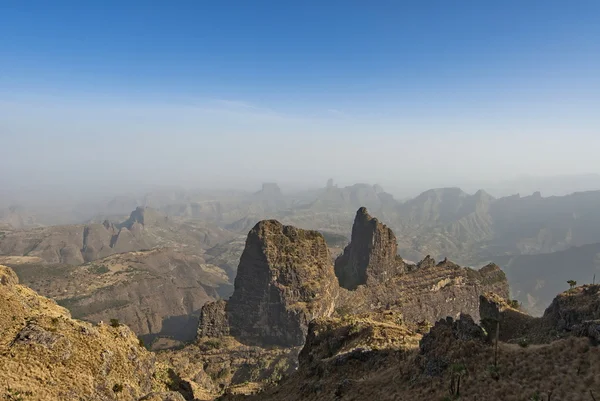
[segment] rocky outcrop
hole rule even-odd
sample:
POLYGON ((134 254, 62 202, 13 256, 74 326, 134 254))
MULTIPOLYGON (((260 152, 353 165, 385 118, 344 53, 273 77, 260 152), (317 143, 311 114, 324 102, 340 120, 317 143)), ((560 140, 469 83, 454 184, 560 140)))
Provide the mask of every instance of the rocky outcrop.
POLYGON ((521 311, 511 302, 494 294, 486 294, 480 297, 480 309, 481 323, 491 338, 495 337, 497 326, 500 330, 498 337, 500 341, 516 343, 548 343, 558 339, 573 336, 588 337, 594 341, 600 341, 600 285, 583 285, 569 290, 556 296, 541 318, 533 317, 521 311))
POLYGON ((343 254, 336 259, 335 266, 335 272, 341 286, 350 290, 354 290, 360 285, 366 284, 370 285, 386 281, 404 270, 404 263, 397 256, 397 245, 396 238, 392 230, 368 214, 366 208, 362 207, 357 212, 352 229, 351 242, 344 250, 343 254))
POLYGON ((482 328, 476 324, 470 316, 461 314, 458 320, 454 320, 450 317, 439 321, 431 328, 430 332, 424 335, 420 342, 419 349, 422 356, 422 364, 425 376, 440 376, 450 365, 454 359, 452 353, 462 348, 466 348, 474 344, 487 344, 487 339, 486 334, 482 328))
POLYGON ((405 325, 400 320, 384 319, 377 317, 366 315, 358 317, 332 318, 321 318, 313 320, 310 324, 305 345, 299 355, 299 362, 302 368, 313 367, 323 361, 327 361, 336 358, 343 360, 349 353, 370 351, 374 349, 384 349, 403 350, 417 348, 421 335, 405 325))
MULTIPOLYGON (((59 306, 53 301, 38 295, 29 288, 19 285, 15 275, 9 268, 0 265, 0 364, 0 379, 2 394, 10 400, 24 399, 35 400, 100 399, 104 400, 137 399, 156 391, 167 391, 166 384, 156 378, 163 375, 163 370, 155 365, 155 357, 141 346, 136 336, 127 327, 116 323, 110 326, 106 324, 94 325, 72 319, 67 310, 59 306)), ((172 394, 170 400, 182 400, 172 394)))
POLYGON ((171 365, 184 382, 188 383, 194 395, 194 399, 205 400, 217 399, 223 392, 230 393, 251 393, 280 380, 283 376, 287 376, 297 369, 299 347, 290 348, 272 347, 266 348, 242 344, 231 337, 225 336, 217 339, 205 337, 196 342, 181 349, 160 353, 156 356, 160 361, 171 365))
POLYGON ((546 310, 542 319, 548 324, 560 331, 571 331, 575 325, 581 324, 582 322, 600 319, 600 285, 586 285, 577 287, 558 295, 546 310))
POLYGON ((198 338, 209 337, 213 337, 218 338, 230 335, 229 323, 226 310, 227 302, 223 300, 219 300, 219 301, 207 303, 201 310, 200 319, 197 336, 198 338))
POLYGON ((490 291, 508 299, 509 292, 507 280, 501 269, 495 265, 489 265, 478 270, 461 267, 450 261, 446 260, 436 264, 430 257, 426 262, 415 265, 404 274, 400 274, 385 282, 374 285, 361 286, 357 290, 346 293, 338 303, 340 308, 356 313, 368 312, 376 308, 399 310, 407 322, 416 323, 427 321, 431 323, 448 316, 456 318, 462 313, 472 316, 474 320, 479 321, 479 296, 490 291))
MULTIPOLYGON (((225 307, 230 334, 235 337, 251 343, 272 344, 287 346, 298 346, 304 343, 309 321, 317 317, 328 316, 333 313, 339 290, 326 242, 320 233, 283 225, 274 219, 258 222, 248 235, 234 284, 234 293, 225 307)), ((211 333, 221 335, 228 331, 223 326, 223 305, 208 304, 203 309, 199 332, 200 336, 211 333)))
POLYGON ((480 305, 479 309, 481 324, 488 334, 489 338, 495 338, 497 329, 499 328, 498 338, 501 341, 507 342, 527 337, 536 324, 537 319, 526 314, 504 299, 493 293, 488 293, 480 296, 480 305))

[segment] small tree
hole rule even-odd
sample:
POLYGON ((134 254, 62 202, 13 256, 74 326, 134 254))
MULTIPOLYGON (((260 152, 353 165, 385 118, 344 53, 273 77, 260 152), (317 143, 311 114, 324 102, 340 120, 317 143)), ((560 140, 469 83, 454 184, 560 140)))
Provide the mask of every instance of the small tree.
POLYGON ((511 307, 515 309, 519 309, 520 307, 520 302, 518 300, 514 299, 515 300, 511 300, 508 302, 510 306, 511 307))
POLYGON ((461 379, 467 372, 465 365, 461 363, 457 363, 450 366, 451 379, 450 388, 450 394, 456 397, 456 398, 460 397, 460 385, 461 379))
POLYGON ((577 282, 574 280, 568 280, 567 282, 569 285, 571 290, 572 289, 577 285, 577 282))

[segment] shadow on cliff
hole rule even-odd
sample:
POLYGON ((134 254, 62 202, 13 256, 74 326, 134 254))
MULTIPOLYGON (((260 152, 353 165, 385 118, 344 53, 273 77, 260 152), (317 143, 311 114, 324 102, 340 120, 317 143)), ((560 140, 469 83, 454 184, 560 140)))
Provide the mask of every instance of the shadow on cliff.
POLYGON ((192 314, 188 314, 168 317, 162 320, 162 332, 142 335, 140 337, 145 344, 151 344, 158 338, 169 338, 180 342, 187 343, 194 341, 197 331, 199 322, 200 310, 196 310, 192 314))

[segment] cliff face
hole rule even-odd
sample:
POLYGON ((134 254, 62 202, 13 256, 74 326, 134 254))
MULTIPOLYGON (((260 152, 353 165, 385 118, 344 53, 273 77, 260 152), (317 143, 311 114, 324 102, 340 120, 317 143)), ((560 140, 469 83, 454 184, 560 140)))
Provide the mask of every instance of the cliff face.
POLYGON ((343 254, 336 259, 335 266, 335 272, 341 287, 351 290, 356 289, 359 285, 380 283, 394 276, 403 271, 404 265, 401 259, 397 258, 397 245, 396 238, 392 230, 368 214, 366 208, 362 207, 357 211, 352 230, 351 242, 344 250, 343 254))
POLYGON ((600 319, 600 285, 584 285, 562 293, 557 296, 546 310, 543 317, 544 320, 561 330, 569 330, 572 326, 588 320, 596 320, 600 319))
POLYGON ((234 337, 254 343, 294 346, 303 344, 307 333, 308 322, 316 317, 332 315, 339 290, 327 246, 322 235, 315 231, 307 231, 284 225, 274 220, 260 221, 248 234, 245 248, 241 257, 234 286, 234 293, 226 305, 218 306, 210 303, 203 308, 201 322, 199 328, 199 336, 214 334, 221 335, 229 331, 234 337), (223 313, 227 314, 227 330, 223 313))
POLYGON ((462 313, 472 316, 475 321, 479 321, 479 296, 488 292, 492 292, 508 298, 508 285, 505 275, 497 265, 489 265, 478 270, 461 267, 447 260, 437 263, 432 258, 427 258, 423 262, 416 265, 407 265, 406 273, 395 276, 386 282, 375 285, 362 286, 355 291, 345 293, 339 303, 340 308, 356 313, 363 313, 378 308, 398 310, 402 312, 405 321, 415 323, 426 321, 432 323, 448 316, 456 318, 462 313))
MULTIPOLYGON (((125 326, 112 327, 106 324, 95 325, 71 319, 68 311, 49 299, 40 296, 27 287, 19 285, 17 277, 11 269, 0 265, 0 355, 0 389, 3 395, 12 400, 22 399, 35 400, 100 399, 106 400, 137 399, 161 388, 161 384, 153 376, 161 376, 161 371, 156 368, 154 356, 140 345, 135 335, 125 326)), ((182 398, 173 394, 174 401, 182 398)))

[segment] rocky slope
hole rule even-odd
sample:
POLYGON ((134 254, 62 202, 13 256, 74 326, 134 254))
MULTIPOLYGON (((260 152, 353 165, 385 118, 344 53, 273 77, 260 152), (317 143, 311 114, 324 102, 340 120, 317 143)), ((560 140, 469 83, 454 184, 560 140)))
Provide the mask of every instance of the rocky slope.
POLYGON ((188 255, 171 248, 158 248, 153 250, 116 254, 79 266, 60 265, 48 266, 32 258, 5 258, 4 261, 14 267, 22 281, 39 292, 58 301, 62 305, 68 308, 75 317, 93 322, 108 321, 114 318, 127 325, 137 334, 143 336, 148 345, 158 336, 167 336, 180 341, 189 341, 195 337, 200 308, 207 302, 230 295, 233 289, 226 272, 216 266, 207 263, 199 256, 188 255))
POLYGON ((383 283, 377 285, 360 287, 355 291, 344 293, 338 304, 338 309, 344 313, 357 313, 366 312, 379 308, 401 311, 406 321, 415 323, 424 321, 433 322, 446 316, 457 317, 462 313, 468 314, 479 320, 479 296, 487 292, 493 292, 507 298, 509 290, 505 275, 497 265, 489 265, 477 270, 461 267, 447 260, 437 263, 431 258, 427 258, 416 265, 407 265, 408 272, 396 276, 383 283))
POLYGON ((479 312, 479 296, 487 292, 493 292, 503 297, 508 297, 508 285, 505 275, 498 266, 491 264, 478 270, 463 268, 447 260, 437 263, 429 256, 415 265, 404 262, 396 253, 397 247, 395 236, 392 230, 370 216, 365 208, 359 208, 353 225, 351 242, 337 259, 335 265, 335 271, 341 286, 353 291, 343 293, 337 304, 339 310, 356 313, 368 312, 376 308, 392 309, 401 311, 407 321, 415 322, 425 320, 432 322, 447 316, 457 317, 461 313, 468 313, 478 320, 479 312))
MULTIPOLYGON (((253 347, 248 356, 248 364, 260 349, 265 358, 276 350, 280 361, 287 366, 294 366, 296 348, 307 340, 314 349, 309 353, 303 352, 299 359, 328 360, 339 355, 355 355, 355 349, 362 345, 378 349, 414 347, 423 332, 437 319, 469 313, 478 318, 479 296, 486 291, 495 291, 507 297, 508 288, 504 274, 496 265, 487 266, 478 271, 460 267, 446 260, 439 263, 428 257, 416 265, 406 263, 396 255, 396 245, 393 232, 368 214, 363 207, 357 213, 351 243, 335 265, 345 267, 352 263, 361 269, 365 282, 352 291, 340 287, 334 273, 343 274, 343 268, 334 269, 324 240, 320 233, 301 230, 272 221, 261 221, 249 234, 240 263, 233 296, 229 301, 219 301, 207 304, 202 309, 198 334, 199 344, 219 344, 220 363, 214 357, 208 362, 193 345, 179 352, 192 359, 205 361, 203 366, 223 370, 223 386, 234 386, 238 392, 256 391, 265 388, 265 377, 269 377, 268 370, 256 372, 252 386, 241 389, 234 379, 243 366, 239 347, 228 347, 234 338, 253 347), (233 365, 224 363, 230 358, 239 362, 233 365)), ((185 374, 186 379, 200 386, 205 377, 196 366, 185 374)))
POLYGON ((334 273, 331 258, 323 236, 316 231, 307 231, 284 225, 274 220, 260 221, 248 234, 245 248, 240 260, 232 297, 218 309, 213 305, 205 306, 199 330, 199 337, 207 335, 211 332, 230 333, 235 337, 251 343, 272 344, 287 346, 295 346, 303 344, 306 334, 308 322, 314 318, 329 315, 333 312, 339 289, 334 273), (206 326, 216 321, 223 322, 227 320, 227 327, 217 328, 206 326))
MULTIPOLYGON (((448 318, 437 321, 433 327, 422 335, 403 323, 382 324, 378 321, 355 318, 351 325, 335 319, 321 319, 312 323, 307 342, 300 354, 298 370, 275 386, 263 389, 259 394, 248 396, 226 396, 224 400, 298 401, 303 400, 410 400, 493 399, 510 401, 533 400, 592 400, 600 394, 600 348, 589 341, 589 332, 558 338, 548 343, 528 346, 499 342, 497 349, 489 335, 468 315, 462 315, 457 319, 448 318)), ((596 315, 598 292, 589 288, 581 288, 559 296, 550 308, 549 316, 570 316, 571 327, 581 327, 585 320, 596 315)))
POLYGON ((166 367, 162 368, 155 364, 155 357, 140 345, 135 335, 126 327, 121 325, 113 327, 106 324, 93 325, 71 319, 68 311, 49 299, 40 296, 27 287, 19 285, 17 277, 9 268, 0 265, 0 366, 0 396, 7 400, 132 400, 145 399, 182 401, 183 397, 179 394, 166 392, 169 383, 173 384, 166 367))
POLYGON ((268 348, 243 344, 231 337, 204 338, 196 343, 177 350, 162 351, 157 353, 157 359, 164 364, 172 367, 183 382, 187 383, 195 400, 213 400, 225 392, 231 394, 245 394, 252 393, 275 383, 294 372, 298 365, 297 358, 299 347, 289 348, 282 348, 278 347, 268 348))

